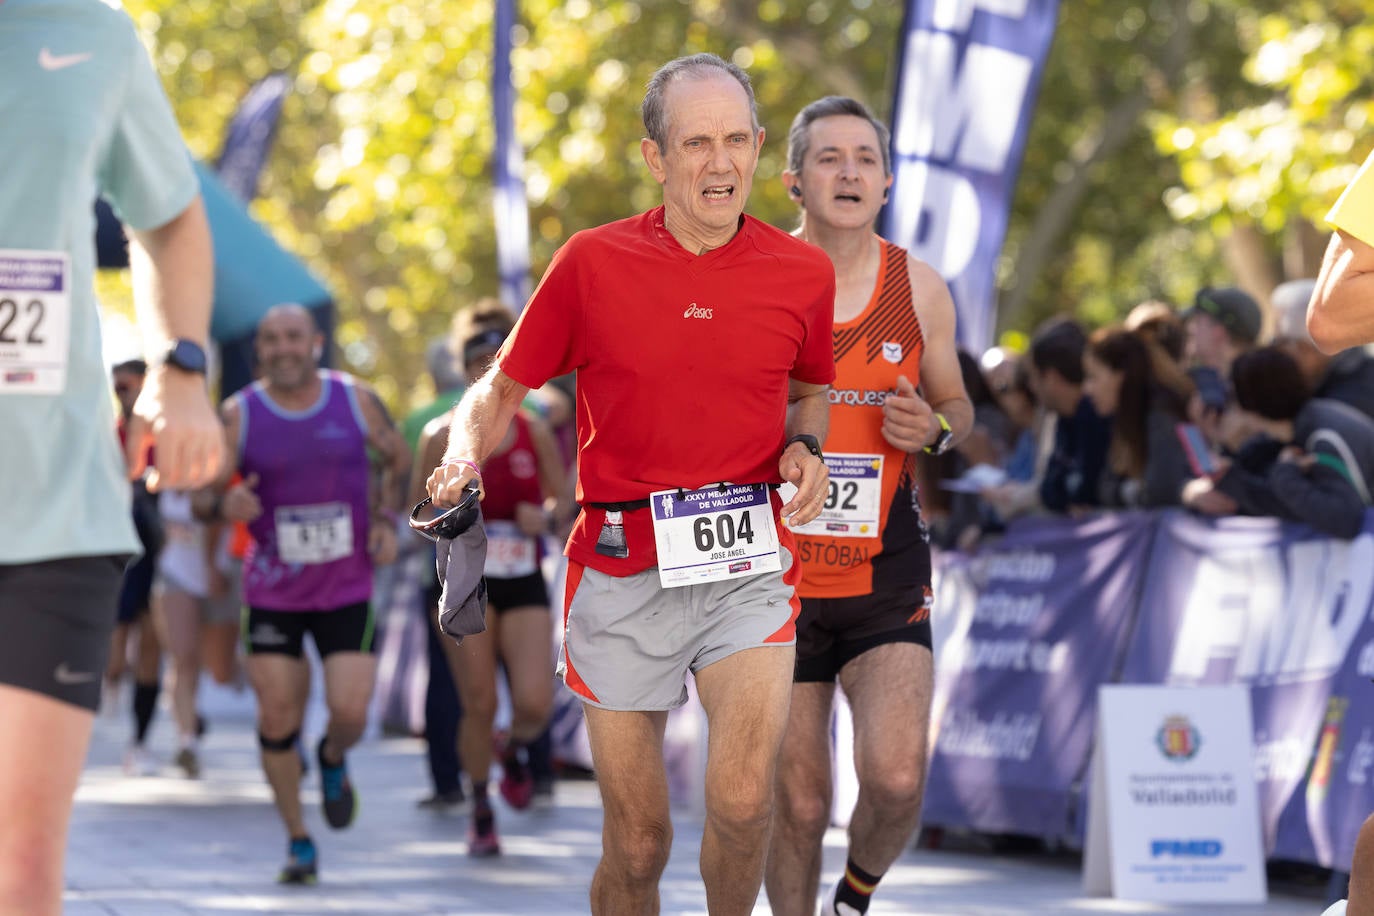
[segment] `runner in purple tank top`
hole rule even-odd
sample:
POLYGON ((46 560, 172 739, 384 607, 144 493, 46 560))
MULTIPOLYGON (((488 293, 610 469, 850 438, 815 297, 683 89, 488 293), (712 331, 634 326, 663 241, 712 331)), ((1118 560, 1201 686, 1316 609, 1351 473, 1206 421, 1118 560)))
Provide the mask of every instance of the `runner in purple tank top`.
POLYGON ((306 762, 298 747, 310 679, 303 653, 304 635, 309 632, 323 661, 329 723, 317 746, 324 817, 334 830, 350 826, 358 805, 343 756, 362 736, 375 678, 371 599, 374 565, 391 563, 396 551, 394 519, 400 500, 399 484, 409 465, 409 452, 374 390, 345 373, 317 369, 324 341, 309 312, 297 304, 272 307, 258 325, 255 348, 263 379, 227 400, 221 408, 233 460, 207 514, 248 523, 254 542, 244 562, 243 583, 247 613, 244 630, 248 673, 257 696, 262 764, 289 837, 288 860, 278 879, 284 883, 314 883, 317 873, 317 852, 305 826, 298 793, 306 762), (243 480, 224 489, 236 470, 243 480), (373 467, 368 450, 380 457, 380 467, 373 467))

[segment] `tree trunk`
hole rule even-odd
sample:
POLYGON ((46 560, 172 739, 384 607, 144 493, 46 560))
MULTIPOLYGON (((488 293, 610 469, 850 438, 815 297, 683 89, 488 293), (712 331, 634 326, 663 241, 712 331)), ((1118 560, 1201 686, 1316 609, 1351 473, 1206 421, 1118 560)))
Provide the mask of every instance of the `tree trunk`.
POLYGON ((1120 100, 1106 111, 1099 134, 1090 144, 1073 144, 1073 150, 1087 146, 1087 151, 1069 161, 1069 177, 1056 187, 1035 217, 1026 241, 1017 256, 1010 285, 999 297, 998 324, 1019 326, 1035 283, 1058 251, 1064 235, 1090 186, 1090 170, 1094 165, 1115 155, 1134 136, 1140 120, 1152 101, 1151 85, 1175 86, 1190 58, 1194 27, 1187 10, 1187 0, 1172 0, 1174 29, 1160 52, 1155 78, 1143 80, 1141 88, 1120 100))
POLYGON ((1266 248, 1265 237, 1251 224, 1237 224, 1229 235, 1222 240, 1222 249, 1225 262, 1235 280, 1235 284, 1255 298, 1260 305, 1264 319, 1263 325, 1266 335, 1273 324, 1269 302, 1271 293, 1282 279, 1275 261, 1266 248))

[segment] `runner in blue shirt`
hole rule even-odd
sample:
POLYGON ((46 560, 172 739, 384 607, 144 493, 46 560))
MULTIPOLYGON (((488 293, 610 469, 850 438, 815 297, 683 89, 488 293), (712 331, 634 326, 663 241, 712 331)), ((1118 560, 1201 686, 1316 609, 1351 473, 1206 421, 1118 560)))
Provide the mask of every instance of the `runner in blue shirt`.
POLYGON ((127 15, 98 0, 0 0, 0 121, 7 125, 0 142, 5 177, 0 180, 0 409, 7 441, 0 454, 0 666, 0 805, 6 825, 0 832, 0 915, 48 916, 60 911, 64 852, 74 793, 90 737, 123 568, 139 547, 131 522, 130 489, 114 435, 114 416, 92 285, 95 265, 93 204, 104 193, 129 229, 135 297, 152 366, 128 428, 134 474, 141 473, 147 446, 155 443, 158 466, 148 480, 153 488, 199 487, 218 473, 224 441, 206 392, 204 368, 212 285, 212 247, 195 175, 166 98, 127 15))

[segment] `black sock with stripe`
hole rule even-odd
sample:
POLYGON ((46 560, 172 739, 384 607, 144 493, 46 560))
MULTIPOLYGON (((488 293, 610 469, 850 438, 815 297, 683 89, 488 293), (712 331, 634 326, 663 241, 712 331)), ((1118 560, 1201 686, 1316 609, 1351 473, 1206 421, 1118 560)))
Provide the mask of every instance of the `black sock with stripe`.
POLYGON ((844 903, 862 915, 867 912, 873 892, 881 879, 882 875, 872 875, 857 866, 851 857, 847 861, 844 877, 836 887, 835 903, 844 903))

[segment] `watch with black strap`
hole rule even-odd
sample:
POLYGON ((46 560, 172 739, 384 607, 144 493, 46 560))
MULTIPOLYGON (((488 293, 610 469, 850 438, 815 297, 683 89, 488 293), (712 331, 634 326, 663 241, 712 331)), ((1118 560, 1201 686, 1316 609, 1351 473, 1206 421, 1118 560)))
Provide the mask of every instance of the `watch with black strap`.
POLYGON ((179 338, 172 341, 162 360, 164 364, 185 372, 206 375, 208 370, 208 360, 205 348, 190 339, 179 338))
POLYGON ((800 443, 814 456, 824 461, 824 456, 821 449, 820 443, 817 437, 810 434, 802 433, 793 436, 787 440, 784 447, 784 451, 794 443, 800 443))

